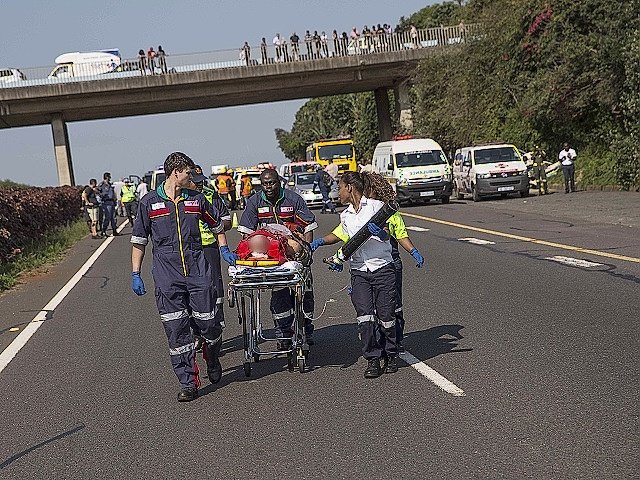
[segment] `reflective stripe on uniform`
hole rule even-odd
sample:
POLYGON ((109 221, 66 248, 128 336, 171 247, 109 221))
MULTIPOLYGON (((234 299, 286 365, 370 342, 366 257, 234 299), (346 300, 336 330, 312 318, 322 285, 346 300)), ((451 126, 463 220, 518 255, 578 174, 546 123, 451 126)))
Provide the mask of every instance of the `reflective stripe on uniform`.
POLYGON ((217 314, 218 309, 216 305, 216 307, 213 311, 209 312, 198 312, 194 311, 192 312, 192 316, 196 319, 206 321, 214 319, 217 314))
POLYGON ((166 322, 188 317, 188 310, 184 309, 180 311, 163 314, 160 315, 163 322, 166 322))
POLYGON ((130 239, 130 243, 142 245, 147 245, 148 243, 148 238, 144 237, 134 236, 132 235, 130 239))
POLYGON ((356 318, 358 324, 369 322, 375 322, 376 318, 375 315, 361 315, 363 316, 358 316, 357 319, 356 318))
POLYGON ((219 305, 224 303, 225 299, 224 297, 218 297, 216 300, 216 304, 219 305))
POLYGON ((399 313, 403 311, 402 305, 401 307, 399 307, 395 309, 395 313, 399 313))
POLYGON ((389 329, 394 327, 396 322, 394 321, 396 320, 392 320, 387 322, 380 321, 380 323, 385 329, 389 329))
POLYGON ((294 310, 292 309, 289 310, 281 313, 273 313, 273 318, 277 320, 281 319, 286 318, 294 314, 294 310))
POLYGON ((175 348, 169 348, 169 354, 173 356, 177 355, 181 355, 188 352, 193 351, 195 347, 193 343, 189 343, 189 344, 175 348))

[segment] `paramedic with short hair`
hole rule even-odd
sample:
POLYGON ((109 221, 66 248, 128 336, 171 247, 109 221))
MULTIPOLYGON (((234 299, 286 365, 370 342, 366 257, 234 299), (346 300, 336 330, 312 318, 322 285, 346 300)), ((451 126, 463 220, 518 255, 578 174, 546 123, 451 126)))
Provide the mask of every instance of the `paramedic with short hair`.
MULTIPOLYGON (((260 228, 270 224, 280 224, 296 228, 304 233, 307 242, 311 242, 313 238, 313 231, 318 227, 314 214, 310 211, 302 197, 291 190, 282 188, 278 173, 273 169, 265 169, 260 176, 262 191, 248 198, 237 231, 245 235, 250 234, 260 228)), ((290 340, 286 337, 293 337, 292 327, 294 316, 294 299, 293 294, 288 287, 283 289, 272 291, 271 304, 271 311, 277 326, 277 335, 283 339, 280 343, 280 349, 289 349, 290 340)), ((307 316, 313 317, 314 304, 312 280, 310 275, 310 282, 304 296, 303 309, 307 316)), ((311 320, 307 318, 305 325, 305 330, 307 341, 310 345, 314 344, 312 335, 314 327, 311 320)))
POLYGON ((204 220, 215 234, 222 232, 223 226, 219 213, 203 194, 187 188, 191 183, 191 170, 195 164, 188 156, 180 152, 174 152, 163 162, 167 180, 141 199, 132 232, 132 289, 138 296, 146 293, 140 271, 150 235, 153 248, 153 273, 156 303, 168 340, 171 363, 181 387, 177 400, 182 402, 194 400, 198 396, 194 344, 189 324, 190 311, 198 325, 207 345, 207 373, 212 383, 220 382, 222 374, 222 367, 218 358, 222 341, 223 322, 221 318, 221 310, 216 306, 217 293, 215 276, 203 253, 199 224, 199 220, 204 220))

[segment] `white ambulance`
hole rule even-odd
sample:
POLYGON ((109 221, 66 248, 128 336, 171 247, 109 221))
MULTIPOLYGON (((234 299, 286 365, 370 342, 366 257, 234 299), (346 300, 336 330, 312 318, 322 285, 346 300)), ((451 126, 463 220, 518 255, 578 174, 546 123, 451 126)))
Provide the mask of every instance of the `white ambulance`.
POLYGON ((380 174, 389 180, 395 188, 399 202, 424 202, 434 199, 440 199, 442 203, 448 203, 452 191, 451 170, 446 157, 438 143, 432 139, 416 138, 408 136, 394 137, 393 140, 379 143, 375 149, 372 162, 373 171, 380 174))
POLYGON ((466 194, 471 194, 473 201, 479 201, 482 196, 499 195, 505 197, 511 193, 519 193, 522 198, 529 195, 529 181, 527 173, 527 167, 517 148, 510 144, 496 144, 465 147, 457 150, 454 157, 453 172, 454 193, 457 199, 462 200, 466 194))

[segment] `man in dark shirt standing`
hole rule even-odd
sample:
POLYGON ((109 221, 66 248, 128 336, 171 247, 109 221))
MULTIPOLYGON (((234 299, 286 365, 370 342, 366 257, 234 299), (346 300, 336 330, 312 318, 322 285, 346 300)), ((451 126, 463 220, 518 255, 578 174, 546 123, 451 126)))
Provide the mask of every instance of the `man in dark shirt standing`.
POLYGON ((297 32, 293 32, 292 36, 290 38, 293 60, 298 62, 299 58, 299 36, 295 33, 297 32))
POLYGON ((109 172, 105 172, 103 176, 103 180, 98 187, 98 193, 101 199, 101 207, 103 211, 103 222, 101 226, 101 236, 107 236, 106 231, 110 223, 112 230, 113 236, 119 235, 117 231, 115 216, 116 197, 114 188, 111 182, 111 175, 109 172))

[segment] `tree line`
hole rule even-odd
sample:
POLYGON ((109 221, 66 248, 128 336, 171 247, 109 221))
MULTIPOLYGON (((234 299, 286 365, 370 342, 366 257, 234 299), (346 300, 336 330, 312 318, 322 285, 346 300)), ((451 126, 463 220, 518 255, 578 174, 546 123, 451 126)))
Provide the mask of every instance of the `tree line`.
MULTIPOLYGON (((422 29, 443 25, 480 24, 480 33, 467 37, 465 43, 440 55, 433 55, 422 61, 412 77, 413 132, 400 132, 396 122, 394 131, 435 138, 448 153, 464 145, 488 142, 508 142, 529 150, 537 143, 554 156, 565 141, 571 143, 580 155, 577 165, 580 181, 585 184, 618 184, 627 189, 640 187, 640 17, 640 0, 617 2, 602 0, 472 0, 440 3, 428 6, 399 22, 402 27, 413 24, 422 29)), ((305 147, 317 139, 347 134, 353 137, 358 154, 365 158, 371 155, 378 139, 375 103, 372 92, 311 99, 300 108, 290 131, 277 128, 276 139, 286 158, 303 159, 305 147)))

